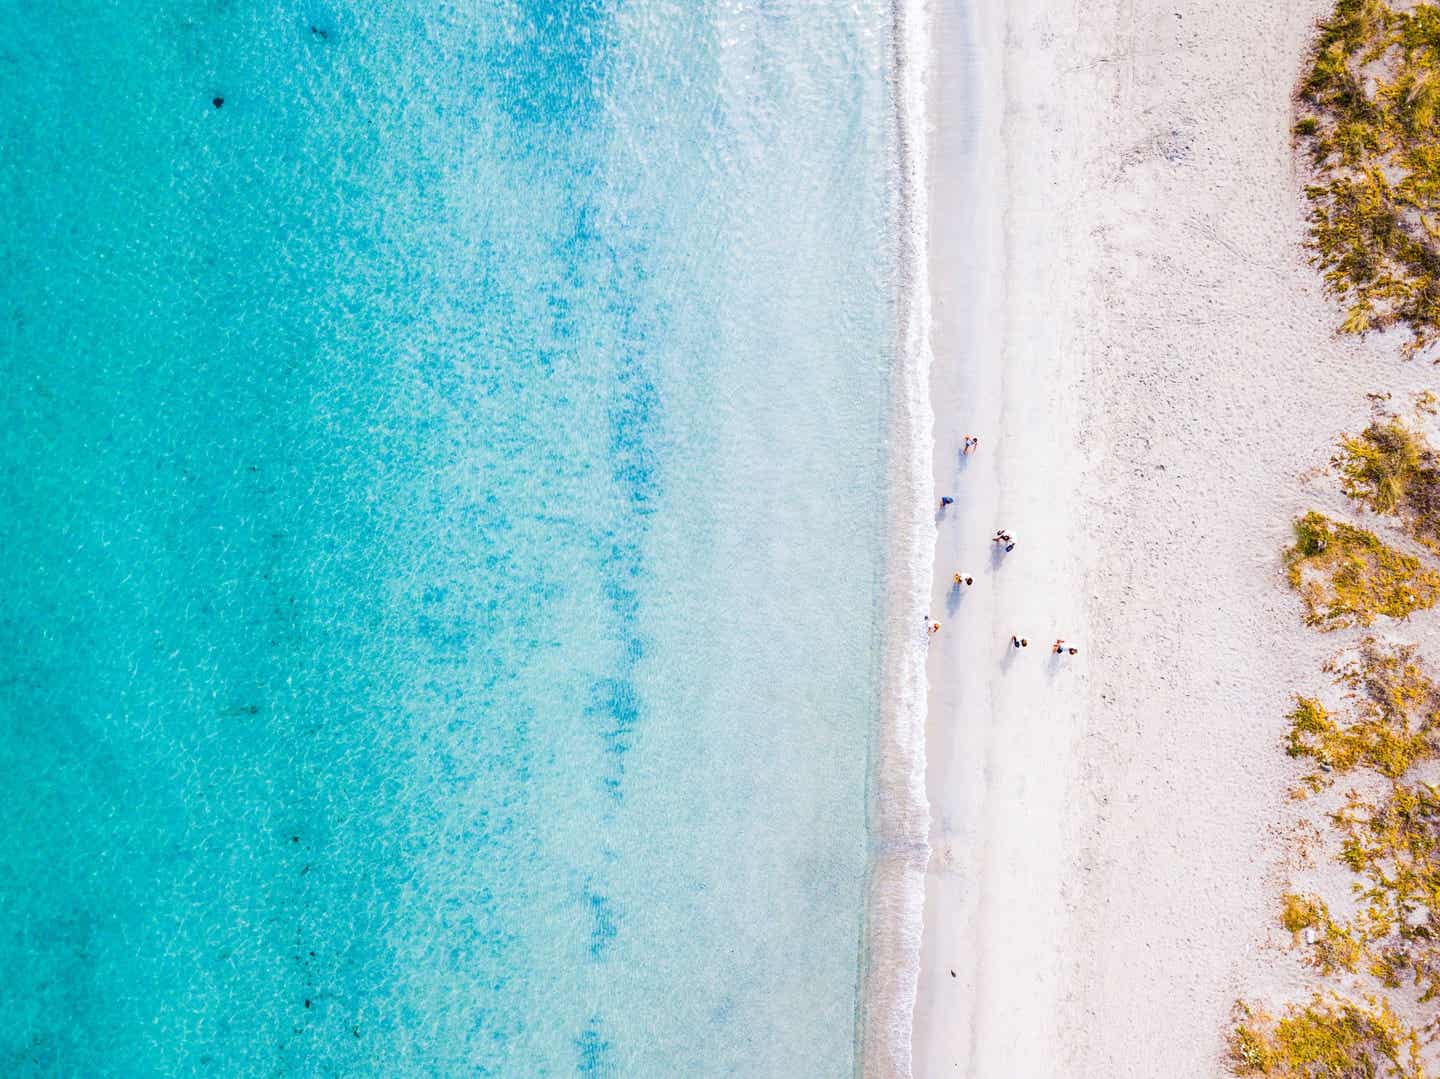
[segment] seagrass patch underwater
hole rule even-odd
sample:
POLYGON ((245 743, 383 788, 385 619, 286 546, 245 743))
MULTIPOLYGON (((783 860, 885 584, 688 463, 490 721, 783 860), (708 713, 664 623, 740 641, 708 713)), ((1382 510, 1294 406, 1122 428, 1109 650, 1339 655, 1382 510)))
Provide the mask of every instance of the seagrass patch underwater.
POLYGON ((843 1075, 853 1068, 864 874, 867 747, 879 708, 888 388, 895 350, 890 10, 884 5, 509 0, 502 3, 25 4, 0 0, 0 376, 0 587, 0 1074, 27 1075, 843 1075))

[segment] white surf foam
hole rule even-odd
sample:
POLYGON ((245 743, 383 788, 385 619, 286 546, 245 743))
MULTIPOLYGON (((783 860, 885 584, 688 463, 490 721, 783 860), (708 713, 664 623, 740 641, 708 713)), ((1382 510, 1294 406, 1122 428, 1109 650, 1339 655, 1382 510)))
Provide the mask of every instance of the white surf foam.
POLYGON ((898 351, 891 405, 892 434, 890 452, 891 526, 882 722, 872 750, 869 795, 870 861, 864 943, 862 993, 858 1016, 859 1066, 865 1076, 904 1079, 911 1077, 911 1037, 919 964, 930 825, 926 786, 925 729, 927 704, 925 616, 931 590, 935 536, 932 466, 934 417, 929 392, 931 366, 925 111, 929 40, 928 14, 923 0, 895 0, 893 19, 893 93, 897 183, 895 223, 900 267, 896 303, 898 351))

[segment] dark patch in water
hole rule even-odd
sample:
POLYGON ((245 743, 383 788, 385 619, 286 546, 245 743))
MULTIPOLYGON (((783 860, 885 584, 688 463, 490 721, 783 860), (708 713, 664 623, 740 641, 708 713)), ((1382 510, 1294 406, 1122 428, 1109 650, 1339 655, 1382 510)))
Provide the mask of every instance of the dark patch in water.
POLYGON ((592 917, 592 926, 589 950, 590 958, 597 961, 602 960, 610 944, 618 934, 618 927, 615 916, 613 903, 605 896, 588 888, 584 896, 586 905, 592 917))
POLYGON ((579 201, 570 206, 570 224, 554 243, 554 252, 564 267, 547 302, 553 336, 576 350, 584 347, 575 322, 576 296, 587 294, 606 309, 606 320, 614 329, 614 343, 609 346, 612 380, 607 399, 606 467, 626 509, 622 520, 595 536, 595 545, 604 555, 596 561, 600 587, 608 607, 609 636, 620 645, 614 672, 594 683, 587 715, 596 720, 610 765, 600 782, 616 801, 623 799, 624 760, 642 717, 642 701, 633 675, 646 650, 639 628, 645 567, 643 549, 648 517, 654 513, 662 490, 660 462, 654 443, 659 427, 661 404, 646 348, 656 314, 644 312, 636 302, 648 275, 643 249, 621 246, 618 239, 606 235, 594 206, 579 201))
POLYGON ((610 1042, 601 1035, 599 1017, 593 1017, 576 1040, 577 1060, 577 1070, 581 1075, 606 1076, 614 1073, 614 1066, 611 1056, 612 1048, 610 1042))
POLYGON ((658 405, 658 395, 653 383, 644 373, 638 361, 632 359, 624 365, 619 373, 620 392, 611 411, 610 457, 614 479, 636 506, 636 512, 647 515, 654 511, 653 498, 658 492, 655 454, 647 436, 653 433, 658 405))
POLYGON ((488 60, 488 67, 498 74, 499 103, 513 122, 521 126, 544 126, 571 129, 589 126, 597 110, 597 88, 610 37, 608 0, 528 0, 520 5, 521 14, 509 38, 488 60))
POLYGON ((612 773, 602 778, 606 788, 616 799, 622 796, 621 788, 624 772, 623 757, 630 748, 632 735, 640 719, 640 702, 628 672, 633 666, 633 661, 623 661, 626 672, 624 676, 597 681, 592 687, 592 701, 587 710, 588 715, 600 721, 600 734, 607 752, 612 758, 612 773))

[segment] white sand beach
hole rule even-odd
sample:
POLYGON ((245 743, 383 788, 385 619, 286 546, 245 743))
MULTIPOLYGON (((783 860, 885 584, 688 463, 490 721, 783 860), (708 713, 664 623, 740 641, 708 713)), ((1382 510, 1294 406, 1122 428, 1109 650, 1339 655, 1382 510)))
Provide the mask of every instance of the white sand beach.
POLYGON ((1313 684, 1332 643, 1303 628, 1279 567, 1293 517, 1314 502, 1299 474, 1328 460, 1337 433, 1364 425, 1364 391, 1429 373, 1396 360, 1394 341, 1336 339, 1337 313, 1305 259, 1303 177, 1291 148, 1292 94, 1322 2, 1235 0, 938 0, 931 13, 929 198, 936 490, 957 500, 939 519, 933 609, 944 624, 929 649, 928 788, 933 824, 913 1046, 916 1077, 1220 1076, 1228 1016, 1236 999, 1284 992, 1296 972, 1272 929, 1293 807, 1285 794, 1295 772, 1279 748, 1291 692, 1313 684), (999 526, 1015 533, 1015 552, 998 557, 988 539, 999 526), (1050 655, 1056 636, 1079 645, 1077 657, 1050 655), (953 572, 973 573, 974 588, 952 592, 953 572), (966 433, 981 438, 971 458, 958 453, 966 433))

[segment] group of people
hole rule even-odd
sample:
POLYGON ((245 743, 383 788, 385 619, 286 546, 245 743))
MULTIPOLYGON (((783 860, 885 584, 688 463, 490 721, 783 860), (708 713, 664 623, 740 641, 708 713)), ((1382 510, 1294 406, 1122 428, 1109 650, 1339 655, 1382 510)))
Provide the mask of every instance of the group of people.
MULTIPOLYGON (((1017 544, 1012 533, 1005 529, 997 529, 992 539, 992 544, 1002 544, 1005 553, 1012 552, 1017 544)), ((1067 645, 1063 638, 1057 638, 1052 646, 1051 654, 1073 656, 1078 654, 1078 648, 1072 645, 1067 645)), ((973 576, 957 571, 953 577, 953 586, 956 590, 973 586, 974 580, 973 576)), ((978 445, 978 438, 967 434, 964 438, 962 454, 966 456, 970 455, 978 445)), ((1028 639, 1013 634, 1009 640, 1014 649, 1028 648, 1028 639)), ((932 636, 940 631, 941 623, 926 615, 927 632, 932 636)), ((941 497, 940 506, 942 511, 954 503, 954 497, 946 495, 941 497)))
MULTIPOLYGON (((1052 647, 1052 654, 1065 654, 1074 655, 1078 653, 1078 648, 1074 646, 1067 646, 1062 638, 1057 638, 1052 647)), ((1011 645, 1015 648, 1028 648, 1028 639, 1011 635, 1011 645)))

